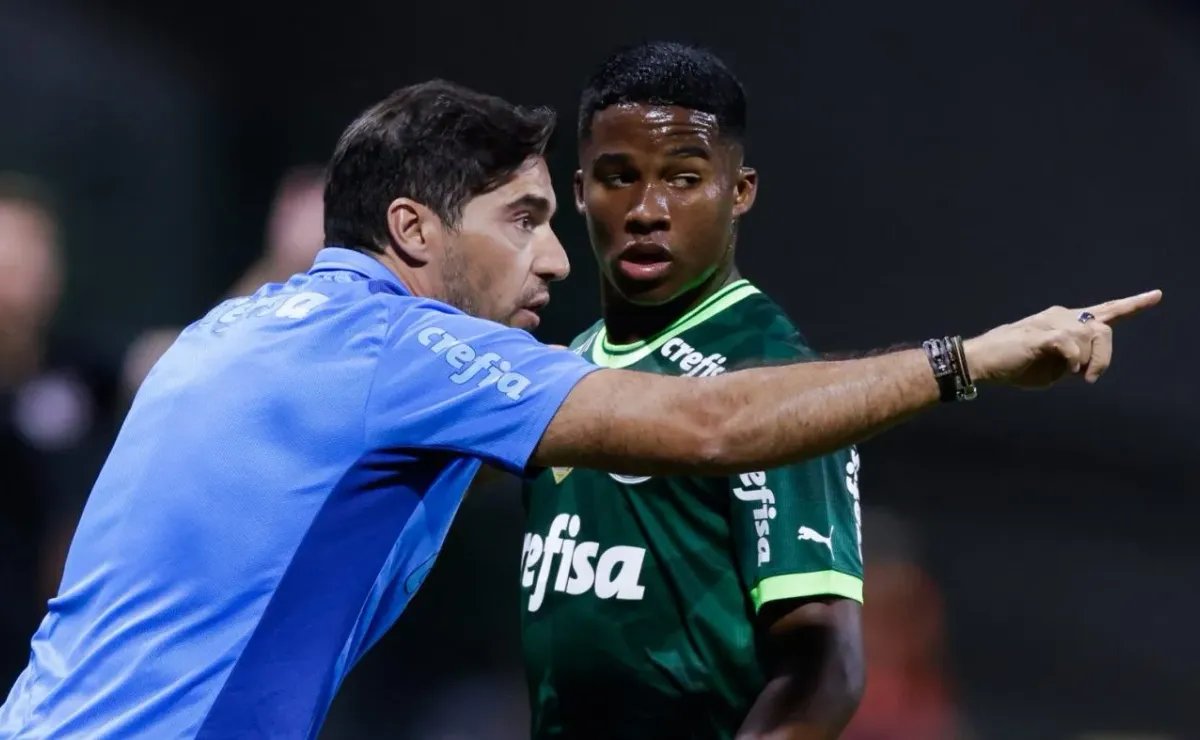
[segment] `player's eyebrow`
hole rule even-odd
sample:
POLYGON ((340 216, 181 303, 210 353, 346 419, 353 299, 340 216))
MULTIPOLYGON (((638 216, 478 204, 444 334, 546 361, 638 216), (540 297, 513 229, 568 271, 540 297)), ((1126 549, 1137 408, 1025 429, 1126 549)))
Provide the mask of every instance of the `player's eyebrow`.
POLYGON ((619 166, 623 166, 629 163, 630 159, 629 155, 624 153, 611 152, 599 154, 592 161, 593 166, 606 166, 610 167, 619 166))
MULTIPOLYGON (((708 160, 712 159, 711 151, 705 147, 694 145, 681 145, 668 150, 666 154, 671 157, 684 158, 689 158, 693 157, 708 160)), ((628 154, 622 153, 610 152, 597 155, 593 161, 593 166, 623 166, 628 164, 631 158, 628 154)))
POLYGON ((516 198, 507 204, 508 211, 528 210, 543 218, 548 218, 552 216, 555 209, 554 205, 545 197, 532 194, 524 194, 516 198))
POLYGON ((688 146, 681 146, 673 148, 668 151, 668 156, 683 158, 698 158, 706 160, 711 160, 711 153, 707 148, 693 145, 688 146))

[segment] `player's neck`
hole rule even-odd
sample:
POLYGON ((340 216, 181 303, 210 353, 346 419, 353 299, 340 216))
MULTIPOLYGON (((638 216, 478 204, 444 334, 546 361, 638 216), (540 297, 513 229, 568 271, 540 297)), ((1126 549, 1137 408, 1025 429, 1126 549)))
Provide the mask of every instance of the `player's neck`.
POLYGON ((723 287, 739 279, 740 275, 735 265, 730 264, 718 270, 701 284, 664 304, 653 306, 636 305, 626 300, 606 281, 602 279, 601 295, 602 301, 602 315, 608 340, 616 344, 628 344, 648 339, 658 334, 723 287))

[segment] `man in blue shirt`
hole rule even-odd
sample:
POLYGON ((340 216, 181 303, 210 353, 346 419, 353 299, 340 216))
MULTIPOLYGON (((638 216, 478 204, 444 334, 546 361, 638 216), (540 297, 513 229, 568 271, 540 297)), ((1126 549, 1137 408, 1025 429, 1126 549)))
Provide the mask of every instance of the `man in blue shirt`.
POLYGON ((974 380, 1029 386, 1046 385, 1073 370, 1094 380, 1110 363, 1109 321, 1158 302, 1158 292, 1078 311, 1056 308, 965 342, 950 336, 914 349, 855 360, 754 369, 697 380, 597 368, 570 352, 546 347, 530 336, 552 281, 566 277, 568 260, 548 224, 557 204, 543 156, 555 120, 551 111, 526 109, 446 83, 434 82, 402 89, 365 113, 344 132, 330 164, 325 195, 327 243, 310 272, 222 304, 185 331, 146 378, 91 495, 74 538, 60 589, 32 642, 31 661, 0 710, 0 738, 315 738, 334 695, 349 669, 398 617, 432 565, 464 493, 483 462, 520 474, 531 467, 583 466, 641 475, 681 473, 723 474, 799 461, 859 440, 942 400, 973 398, 974 380))

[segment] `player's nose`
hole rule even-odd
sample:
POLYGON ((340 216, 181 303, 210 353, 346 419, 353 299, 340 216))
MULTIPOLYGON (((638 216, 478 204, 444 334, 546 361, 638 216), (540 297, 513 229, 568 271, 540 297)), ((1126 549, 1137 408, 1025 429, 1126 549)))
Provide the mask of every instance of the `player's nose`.
POLYGON ((655 231, 666 230, 670 229, 670 213, 667 194, 664 186, 659 183, 648 183, 641 185, 626 216, 626 230, 633 234, 647 234, 655 231))

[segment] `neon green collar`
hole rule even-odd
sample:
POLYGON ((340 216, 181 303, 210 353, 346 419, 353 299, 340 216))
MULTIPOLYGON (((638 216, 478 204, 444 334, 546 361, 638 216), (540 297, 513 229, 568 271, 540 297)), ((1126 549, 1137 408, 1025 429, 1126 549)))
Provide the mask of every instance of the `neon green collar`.
POLYGON ((591 358, 594 363, 603 367, 614 368, 628 367, 646 357, 674 337, 704 322, 747 297, 761 292, 747 280, 740 279, 722 288, 678 318, 673 323, 650 339, 628 344, 619 345, 608 342, 606 329, 602 324, 592 343, 591 358))

